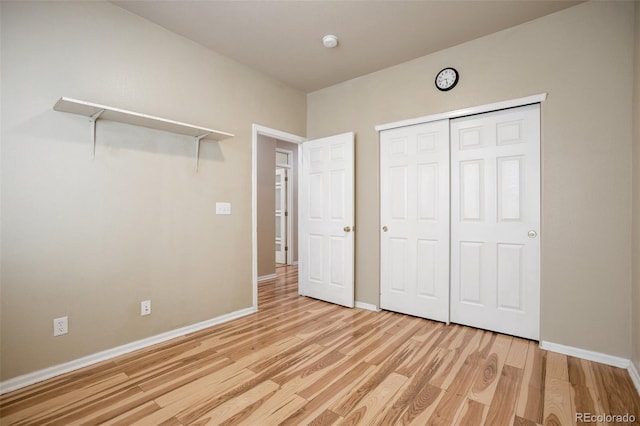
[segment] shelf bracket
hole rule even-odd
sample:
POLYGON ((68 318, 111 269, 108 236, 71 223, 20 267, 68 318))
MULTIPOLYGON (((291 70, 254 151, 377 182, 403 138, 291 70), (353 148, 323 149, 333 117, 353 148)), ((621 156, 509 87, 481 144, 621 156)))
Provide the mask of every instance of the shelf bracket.
POLYGON ((95 158, 95 150, 96 128, 96 122, 100 116, 100 115, 106 110, 102 109, 92 115, 89 116, 89 120, 91 124, 91 129, 92 151, 92 160, 96 159, 95 158))
POLYGON ((204 138, 210 134, 211 133, 205 133, 200 135, 194 136, 195 147, 196 171, 198 171, 199 160, 200 140, 204 138))

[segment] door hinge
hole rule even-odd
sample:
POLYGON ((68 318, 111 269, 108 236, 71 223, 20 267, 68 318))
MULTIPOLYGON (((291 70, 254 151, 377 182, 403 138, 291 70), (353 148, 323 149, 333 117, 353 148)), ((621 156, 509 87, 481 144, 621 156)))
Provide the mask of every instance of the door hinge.
POLYGON ((288 177, 285 176, 284 181, 287 182, 288 182, 288 177))
POLYGON ((284 213, 285 217, 288 217, 288 211, 287 211, 284 213))
POLYGON ((285 247, 285 251, 288 251, 289 248, 286 246, 285 247))

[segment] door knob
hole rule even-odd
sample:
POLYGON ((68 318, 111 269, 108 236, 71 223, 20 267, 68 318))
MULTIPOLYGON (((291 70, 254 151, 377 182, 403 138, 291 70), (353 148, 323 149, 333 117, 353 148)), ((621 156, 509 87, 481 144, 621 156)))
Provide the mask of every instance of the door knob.
POLYGON ((344 232, 348 232, 347 233, 351 231, 351 227, 347 226, 346 226, 343 228, 344 232))
POLYGON ((528 233, 528 237, 531 238, 536 238, 537 236, 537 232, 534 230, 530 230, 528 233))
POLYGON ((388 227, 387 226, 383 226, 382 229, 385 233, 386 232, 388 231, 388 227))

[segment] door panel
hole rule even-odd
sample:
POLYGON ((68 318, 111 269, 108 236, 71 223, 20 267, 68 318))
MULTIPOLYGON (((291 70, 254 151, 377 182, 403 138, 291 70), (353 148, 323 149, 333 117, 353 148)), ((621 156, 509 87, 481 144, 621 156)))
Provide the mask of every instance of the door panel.
POLYGON ((275 193, 275 261, 280 264, 287 263, 287 219, 286 215, 287 209, 287 173, 285 168, 276 168, 275 193))
POLYGON ((301 172, 302 184, 301 189, 299 247, 300 252, 299 287, 300 294, 350 307, 354 307, 354 234, 352 230, 354 226, 354 137, 353 132, 302 143, 302 168, 301 172))
POLYGON ((537 340, 539 336, 540 246, 538 234, 540 229, 540 133, 539 104, 451 120, 451 321, 537 340), (527 235, 529 231, 535 231, 531 238, 527 235))
POLYGON ((381 307, 385 309, 445 322, 449 320, 449 131, 448 119, 436 122, 382 131, 380 137, 381 190, 381 307))

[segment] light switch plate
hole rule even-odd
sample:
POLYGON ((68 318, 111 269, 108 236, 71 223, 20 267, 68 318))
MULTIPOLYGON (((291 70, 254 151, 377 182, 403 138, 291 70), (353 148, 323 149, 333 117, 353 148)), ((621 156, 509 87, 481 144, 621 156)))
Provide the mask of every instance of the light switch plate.
POLYGON ((230 215, 231 213, 231 203, 227 202, 216 202, 216 214, 219 215, 230 215))

